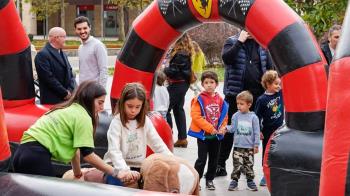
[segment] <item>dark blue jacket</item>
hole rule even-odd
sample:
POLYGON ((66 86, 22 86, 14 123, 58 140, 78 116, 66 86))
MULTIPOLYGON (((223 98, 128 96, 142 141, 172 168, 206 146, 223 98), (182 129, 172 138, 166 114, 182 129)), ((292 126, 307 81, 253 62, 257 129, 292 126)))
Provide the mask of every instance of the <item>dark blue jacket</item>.
POLYGON ((70 65, 66 55, 61 49, 61 51, 63 58, 57 49, 53 48, 48 42, 43 49, 36 55, 35 60, 36 71, 37 71, 39 82, 40 96, 40 100, 41 104, 55 104, 64 101, 64 97, 68 94, 67 90, 72 92, 76 86, 74 75, 73 76, 71 65, 70 65))
MULTIPOLYGON (((247 61, 245 45, 238 40, 238 35, 234 35, 236 36, 229 37, 226 41, 224 45, 222 53, 222 57, 225 67, 224 83, 224 87, 223 92, 225 96, 229 95, 230 96, 235 96, 243 90, 243 84, 247 61)), ((258 52, 259 51, 260 62, 261 69, 263 73, 270 69, 274 69, 270 58, 266 50, 259 46, 258 52)))

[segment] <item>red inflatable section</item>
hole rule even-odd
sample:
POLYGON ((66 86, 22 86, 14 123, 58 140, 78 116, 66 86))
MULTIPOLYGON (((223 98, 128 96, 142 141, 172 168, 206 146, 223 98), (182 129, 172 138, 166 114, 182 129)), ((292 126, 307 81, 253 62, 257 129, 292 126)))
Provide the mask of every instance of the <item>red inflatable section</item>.
POLYGON ((298 21, 301 21, 300 17, 290 8, 287 4, 280 0, 268 0, 268 2, 265 0, 256 0, 249 10, 246 20, 246 25, 245 23, 247 29, 264 48, 267 48, 267 46, 274 37, 282 30, 286 27, 298 21))
POLYGON ((327 89, 325 85, 310 85, 313 84, 327 84, 327 78, 326 74, 324 70, 324 62, 321 61, 315 64, 309 65, 298 69, 285 75, 282 79, 283 85, 289 88, 283 88, 285 107, 287 112, 298 112, 302 111, 306 112, 310 111, 325 110, 327 89), (304 88, 299 88, 302 86, 304 88))
POLYGON ((9 146, 7 130, 6 128, 5 121, 4 111, 2 98, 1 87, 0 90, 0 161, 2 161, 8 159, 11 155, 10 146, 9 146))
MULTIPOLYGON (((151 120, 158 133, 164 142, 167 146, 170 151, 173 152, 173 144, 172 135, 172 131, 170 127, 163 117, 157 112, 152 112, 148 114, 148 116, 151 120)), ((154 153, 153 152, 148 146, 147 149, 147 156, 148 156, 154 153)))
POLYGON ((150 91, 148 91, 148 89, 152 89, 152 85, 154 74, 154 73, 145 72, 131 68, 125 65, 118 60, 117 61, 115 66, 116 70, 114 74, 112 85, 111 93, 111 97, 119 99, 125 84, 129 83, 134 82, 138 82, 144 85, 147 94, 147 98, 150 98, 150 91), (119 84, 124 84, 124 85, 118 85, 119 84))
POLYGON ((348 99, 350 96, 350 90, 349 86, 350 82, 350 78, 348 75, 350 72, 350 56, 336 61, 330 65, 329 87, 325 128, 323 149, 322 166, 320 186, 320 196, 327 196, 332 195, 341 196, 345 195, 346 182, 350 147, 350 105, 348 99))
POLYGON ((21 51, 29 46, 29 39, 25 32, 24 28, 20 28, 18 27, 22 27, 21 21, 18 14, 15 10, 16 10, 15 4, 13 0, 11 0, 0 12, 0 18, 1 18, 0 22, 1 32, 0 41, 1 45, 0 50, 0 55, 3 55, 16 53, 21 51), (16 35, 20 35, 21 36, 14 36, 16 35), (18 43, 16 44, 13 43, 18 43))
POLYGON ((165 50, 169 47, 169 45, 181 35, 181 33, 177 31, 168 24, 163 17, 160 12, 157 1, 153 1, 153 3, 138 17, 136 19, 133 23, 134 28, 138 35, 143 38, 143 40, 156 47, 165 50), (149 20, 144 20, 145 17, 149 20))

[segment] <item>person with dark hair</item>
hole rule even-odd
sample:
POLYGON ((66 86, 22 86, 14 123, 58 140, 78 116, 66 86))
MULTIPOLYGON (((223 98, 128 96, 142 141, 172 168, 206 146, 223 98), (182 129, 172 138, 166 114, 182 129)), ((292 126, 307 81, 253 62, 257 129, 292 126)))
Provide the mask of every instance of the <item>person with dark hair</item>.
POLYGON ((193 50, 192 41, 189 35, 185 33, 183 36, 176 41, 172 50, 171 49, 169 66, 164 68, 164 72, 168 79, 169 86, 167 87, 170 97, 170 103, 167 115, 167 121, 170 126, 173 127, 172 119, 170 111, 173 110, 174 117, 176 122, 176 126, 178 131, 178 140, 174 143, 174 147, 181 147, 186 148, 188 144, 186 131, 186 116, 185 112, 183 108, 185 100, 185 96, 189 88, 192 75, 192 62, 191 58, 193 54, 193 50))
POLYGON ((334 56, 336 47, 341 34, 341 26, 339 25, 333 25, 329 30, 327 36, 327 41, 321 44, 321 49, 327 61, 328 65, 330 65, 334 56))
MULTIPOLYGON (((260 95, 264 93, 264 90, 260 82, 263 74, 268 70, 274 68, 269 53, 259 45, 247 31, 242 30, 236 35, 228 38, 225 43, 222 52, 222 58, 225 66, 224 87, 223 91, 225 96, 225 101, 229 103, 228 120, 228 124, 231 125, 231 120, 232 116, 237 110, 236 98, 237 94, 244 90, 249 90, 253 96, 252 108, 254 108, 256 100, 260 95)), ((219 176, 227 176, 226 165, 226 161, 230 154, 233 144, 233 133, 227 133, 221 144, 217 170, 216 175, 219 176)))
POLYGON ((80 84, 78 88, 66 102, 56 105, 49 111, 41 117, 23 134, 20 145, 14 155, 13 163, 14 171, 20 173, 50 176, 56 176, 51 162, 53 160, 66 163, 71 163, 75 178, 79 179, 83 177, 80 166, 80 155, 83 155, 83 160, 100 170, 116 178, 127 181, 140 178, 139 174, 119 170, 107 164, 98 156, 94 152, 94 135, 98 121, 98 113, 103 110, 106 93, 105 89, 100 85, 92 81, 87 81, 80 84))
MULTIPOLYGON (((172 154, 163 141, 147 115, 148 110, 148 103, 146 99, 146 93, 142 84, 138 83, 129 83, 125 85, 115 110, 117 112, 111 123, 107 133, 108 145, 108 150, 104 156, 104 160, 108 163, 110 163, 117 169, 123 171, 131 171, 139 174, 142 162, 146 157, 146 151, 147 145, 156 153, 161 153, 171 155, 172 154)), ((109 176, 107 176, 107 184, 120 185, 124 185, 115 179, 109 180, 109 176)), ((128 183, 135 183, 139 179, 134 179, 133 181, 129 181, 128 183)))
POLYGON ((200 178, 203 176, 203 172, 207 161, 207 156, 209 158, 206 176, 206 188, 209 190, 215 190, 215 186, 213 182, 217 166, 218 153, 220 148, 220 141, 225 133, 227 121, 227 104, 220 95, 216 92, 216 88, 218 85, 218 77, 216 73, 212 71, 204 71, 201 77, 201 84, 205 91, 202 92, 192 100, 191 109, 191 113, 192 121, 188 135, 197 138, 198 156, 194 166, 198 173, 200 178))
POLYGON ((66 33, 65 30, 59 27, 52 27, 49 32, 49 41, 41 51, 36 54, 35 61, 35 65, 39 82, 40 96, 40 104, 56 104, 64 101, 69 99, 73 90, 74 90, 76 86, 75 77, 72 72, 72 68, 67 58, 67 55, 61 50, 63 49, 66 37, 66 33))
POLYGON ((170 101, 169 94, 166 87, 164 85, 166 79, 166 75, 160 70, 159 69, 156 73, 156 83, 153 94, 153 110, 159 112, 166 121, 167 110, 168 112, 170 101))
POLYGON ((90 35, 91 27, 90 21, 87 17, 83 16, 79 16, 74 20, 74 24, 75 32, 81 39, 82 43, 79 47, 78 51, 79 61, 79 81, 80 83, 87 80, 92 80, 96 81, 100 84, 106 88, 108 74, 107 70, 108 58, 107 50, 104 44, 99 40, 90 35))

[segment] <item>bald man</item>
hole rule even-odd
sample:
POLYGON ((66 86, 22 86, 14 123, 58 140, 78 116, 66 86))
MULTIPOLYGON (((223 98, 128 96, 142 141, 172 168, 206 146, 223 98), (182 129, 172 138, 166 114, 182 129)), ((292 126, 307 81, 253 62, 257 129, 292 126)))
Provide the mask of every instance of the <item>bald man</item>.
POLYGON ((72 72, 72 68, 68 60, 66 54, 62 50, 64 46, 66 35, 65 30, 59 27, 52 27, 49 32, 49 41, 41 51, 37 55, 35 58, 35 64, 37 72, 39 82, 40 96, 40 100, 41 104, 56 104, 64 101, 69 99, 73 91, 76 86, 75 78, 72 72))

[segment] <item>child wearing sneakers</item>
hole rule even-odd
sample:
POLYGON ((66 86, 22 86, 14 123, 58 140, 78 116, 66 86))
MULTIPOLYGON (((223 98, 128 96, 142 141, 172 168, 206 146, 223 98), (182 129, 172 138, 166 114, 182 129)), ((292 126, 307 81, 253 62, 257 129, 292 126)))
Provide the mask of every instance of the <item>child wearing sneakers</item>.
POLYGON ((206 176, 206 188, 209 190, 216 190, 213 181, 216 172, 220 141, 223 137, 226 131, 228 106, 221 96, 215 91, 218 84, 218 77, 216 73, 212 71, 204 71, 201 77, 201 84, 204 89, 205 90, 192 100, 191 107, 191 113, 192 121, 188 135, 197 138, 198 154, 198 158, 196 161, 194 166, 198 173, 200 178, 202 178, 208 155, 209 158, 206 176))
MULTIPOLYGON (((256 103, 255 112, 259 119, 261 123, 259 124, 262 126, 261 133, 261 137, 263 146, 262 163, 264 159, 265 149, 270 137, 275 130, 282 126, 284 118, 284 107, 282 94, 280 85, 281 81, 279 77, 277 72, 273 70, 269 70, 263 75, 261 85, 266 89, 265 93, 258 98, 256 103)), ((260 182, 260 186, 266 186, 266 181, 264 176, 260 182)))
POLYGON ((260 133, 259 122, 258 118, 255 113, 250 111, 253 101, 253 95, 248 91, 243 91, 237 95, 236 99, 238 111, 234 114, 231 121, 233 125, 226 127, 230 133, 234 133, 233 167, 234 167, 231 177, 232 180, 227 190, 231 191, 238 190, 238 180, 240 177, 242 169, 243 171, 244 169, 247 180, 247 188, 253 191, 257 191, 257 187, 254 181, 254 177, 255 177, 253 168, 254 162, 254 154, 258 153, 258 149, 260 141, 260 133))

